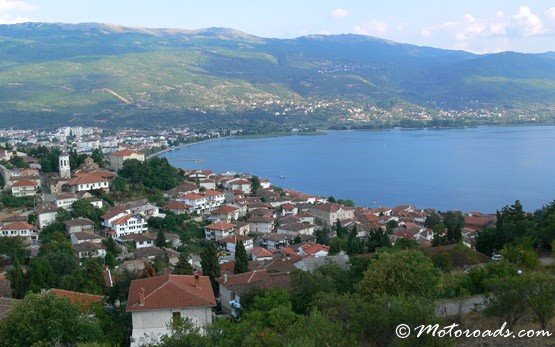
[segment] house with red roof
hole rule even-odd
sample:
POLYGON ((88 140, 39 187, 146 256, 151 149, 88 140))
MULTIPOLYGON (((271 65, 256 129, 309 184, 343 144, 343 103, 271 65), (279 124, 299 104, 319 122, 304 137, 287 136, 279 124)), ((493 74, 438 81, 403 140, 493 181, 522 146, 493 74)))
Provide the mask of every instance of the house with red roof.
POLYGON ((251 192, 251 183, 249 180, 242 178, 237 178, 228 181, 224 183, 224 187, 229 190, 239 190, 246 194, 250 194, 251 192))
POLYGON ((170 211, 176 214, 184 214, 188 213, 192 211, 192 206, 186 204, 180 201, 172 200, 162 207, 162 209, 166 211, 170 211))
POLYGON ((232 311, 232 306, 231 301, 240 302, 240 297, 245 294, 252 292, 253 289, 258 288, 263 289, 282 288, 287 289, 290 285, 290 277, 288 273, 269 274, 266 269, 262 269, 234 275, 229 275, 225 274, 217 280, 219 284, 220 299, 222 308, 227 311, 232 311))
POLYGON ((252 254, 252 259, 255 261, 266 261, 273 260, 274 256, 272 252, 271 253, 268 249, 261 247, 254 247, 251 254, 252 254))
POLYGON ((215 209, 221 206, 225 203, 225 195, 224 193, 217 190, 215 190, 209 189, 199 193, 201 195, 205 197, 208 209, 211 210, 215 209))
POLYGON ((81 311, 85 311, 89 309, 96 303, 102 302, 103 296, 91 294, 60 289, 50 289, 45 292, 54 295, 58 297, 68 299, 70 303, 78 307, 81 311))
POLYGON ((93 173, 82 173, 72 178, 68 183, 73 193, 89 191, 96 190, 100 190, 109 191, 109 179, 93 173))
POLYGON ((29 244, 34 244, 38 242, 38 233, 36 227, 26 222, 13 222, 0 227, 0 237, 21 237, 25 239, 29 244))
POLYGON ((168 325, 177 320, 188 319, 196 326, 202 328, 212 322, 212 308, 216 306, 216 301, 209 277, 196 275, 193 276, 167 274, 159 276, 133 280, 130 286, 126 310, 132 314, 132 324, 131 347, 159 341, 160 337, 171 333, 168 325))
POLYGON ((129 149, 125 149, 113 152, 109 155, 110 164, 110 169, 116 172, 123 168, 124 161, 134 159, 144 162, 145 161, 145 157, 143 153, 129 149))
POLYGON ((305 243, 300 246, 297 253, 301 256, 312 257, 324 257, 328 255, 330 247, 329 246, 316 243, 305 243))
POLYGON ((225 221, 229 223, 233 221, 238 219, 240 216, 239 212, 240 214, 239 208, 232 206, 228 205, 224 205, 217 208, 211 211, 211 215, 210 218, 217 220, 225 221))
POLYGON ((205 227, 205 235, 206 239, 210 240, 219 241, 234 234, 235 232, 235 224, 220 221, 210 224, 205 227))
POLYGON ((338 221, 343 221, 347 220, 354 219, 354 215, 355 209, 351 207, 347 207, 336 203, 325 203, 323 204, 317 204, 311 207, 310 213, 311 212, 315 218, 322 221, 328 225, 332 225, 338 221))
POLYGON ((206 212, 209 210, 208 205, 208 201, 206 196, 201 195, 197 193, 187 193, 187 194, 180 196, 177 200, 185 204, 192 206, 193 211, 199 214, 202 213, 206 212))
POLYGON ((231 253, 235 253, 235 247, 238 241, 242 241, 244 246, 245 250, 248 251, 253 249, 254 243, 253 239, 247 236, 235 234, 221 239, 219 242, 224 245, 226 250, 231 253))
POLYGON ((13 197, 35 196, 39 188, 39 184, 34 180, 25 179, 21 179, 14 182, 11 186, 11 190, 13 197))

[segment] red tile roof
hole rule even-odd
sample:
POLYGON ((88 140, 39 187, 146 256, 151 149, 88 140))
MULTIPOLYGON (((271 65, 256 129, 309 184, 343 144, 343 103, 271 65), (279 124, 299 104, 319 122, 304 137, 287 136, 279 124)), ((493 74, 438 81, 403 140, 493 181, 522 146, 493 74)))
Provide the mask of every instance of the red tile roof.
POLYGON ((129 219, 133 217, 132 215, 128 214, 124 216, 123 216, 112 222, 112 224, 116 225, 125 224, 129 219))
POLYGON ((235 224, 228 223, 219 221, 206 226, 205 228, 212 230, 219 230, 223 231, 227 230, 232 229, 235 227, 235 224))
POLYGON ((220 242, 227 243, 232 243, 236 244, 240 239, 241 242, 242 240, 244 244, 246 240, 252 240, 250 237, 242 235, 239 235, 235 234, 221 239, 220 242))
POLYGON ((184 195, 183 194, 182 198, 188 200, 195 200, 204 199, 205 197, 201 195, 193 193, 189 193, 184 195))
POLYGON ((110 156, 121 157, 126 157, 130 156, 134 154, 142 154, 142 153, 128 149, 122 149, 124 150, 116 151, 111 153, 110 156))
POLYGON ((268 250, 262 247, 254 247, 252 251, 252 254, 258 258, 265 257, 273 257, 273 254, 268 250))
POLYGON ((35 226, 25 222, 14 222, 3 226, 3 227, 0 228, 0 230, 36 230, 36 228, 35 226))
POLYGON ((198 276, 165 274, 165 275, 141 279, 132 280, 129 291, 127 307, 127 312, 169 309, 175 309, 197 307, 212 307, 216 306, 216 301, 210 281, 209 277, 205 276, 198 276))
POLYGON ((101 183, 108 182, 108 180, 99 176, 90 173, 86 173, 75 177, 71 179, 68 183, 68 185, 90 184, 97 183, 101 183))
POLYGON ((207 190, 201 193, 202 194, 206 196, 219 196, 224 195, 224 193, 219 191, 213 190, 207 190))
POLYGON ((244 273, 235 275, 228 275, 226 279, 224 276, 218 278, 217 281, 222 285, 227 286, 225 287, 244 284, 262 281, 268 280, 270 277, 266 269, 262 270, 256 270, 249 272, 244 273))
POLYGON ((166 205, 162 207, 162 209, 167 210, 187 210, 191 208, 193 206, 191 206, 179 201, 171 200, 173 201, 169 201, 166 205))
POLYGON ((323 245, 316 243, 307 243, 300 246, 300 249, 302 249, 303 253, 307 255, 312 256, 321 251, 329 252, 330 247, 325 245, 323 245))
POLYGON ((85 293, 66 290, 58 289, 51 289, 47 291, 59 297, 60 297, 69 299, 70 303, 83 309, 90 308, 94 303, 101 302, 103 298, 102 296, 85 293))
POLYGON ((12 184, 12 187, 34 187, 38 186, 38 185, 36 181, 28 180, 23 179, 25 180, 19 180, 12 184))
POLYGON ((212 215, 227 214, 231 213, 237 210, 238 210, 238 208, 227 205, 223 206, 222 206, 216 209, 211 212, 212 215))

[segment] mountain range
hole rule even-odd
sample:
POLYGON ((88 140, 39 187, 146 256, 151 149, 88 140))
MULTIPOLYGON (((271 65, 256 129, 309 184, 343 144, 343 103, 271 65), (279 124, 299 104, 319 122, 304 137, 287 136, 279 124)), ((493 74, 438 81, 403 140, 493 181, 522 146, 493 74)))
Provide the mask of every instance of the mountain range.
POLYGON ((383 121, 383 117, 412 117, 426 111, 434 118, 443 110, 463 111, 472 109, 501 110, 507 115, 536 114, 552 120, 555 114, 555 52, 532 54, 509 52, 481 55, 467 52, 416 46, 360 35, 313 35, 290 39, 260 38, 233 29, 213 28, 197 30, 133 28, 103 24, 23 23, 12 25, 0 25, 0 122, 5 126, 46 126, 58 124, 105 124, 117 126, 186 125, 241 125, 267 121, 296 125, 314 123, 383 121))

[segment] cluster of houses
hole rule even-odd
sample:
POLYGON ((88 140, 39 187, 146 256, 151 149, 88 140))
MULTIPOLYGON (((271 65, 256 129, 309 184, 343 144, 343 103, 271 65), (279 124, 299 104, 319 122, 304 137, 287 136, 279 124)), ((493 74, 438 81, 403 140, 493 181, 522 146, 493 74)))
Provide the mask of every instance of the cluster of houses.
MULTIPOLYGON (((349 268, 349 257, 342 252, 330 256, 330 247, 316 242, 316 231, 326 230, 333 237, 333 226, 338 222, 350 231, 356 227, 358 237, 364 238, 378 228, 389 231, 388 235, 392 243, 403 237, 425 244, 431 243, 434 233, 423 225, 426 217, 436 211, 429 209, 419 209, 411 205, 388 208, 351 207, 328 201, 324 198, 286 189, 276 188, 267 180, 254 178, 246 174, 225 173, 217 174, 209 170, 192 170, 183 172, 186 179, 182 184, 164 192, 165 203, 158 206, 145 200, 132 201, 110 207, 94 192, 107 191, 125 160, 134 159, 145 161, 144 155, 129 149, 122 149, 109 156, 110 170, 100 168, 90 157, 75 170, 70 170, 69 155, 59 156, 59 174, 43 175, 36 164, 26 169, 10 168, 0 165, 6 188, 15 196, 41 196, 35 210, 20 213, 0 214, 0 237, 23 237, 35 252, 40 245, 38 236, 41 230, 54 223, 60 211, 71 211, 75 203, 82 200, 105 210, 100 224, 84 217, 64 221, 65 232, 78 259, 106 257, 106 240, 111 237, 122 250, 120 270, 143 271, 159 257, 165 258, 170 266, 177 264, 180 253, 175 250, 182 244, 178 234, 164 233, 168 245, 157 247, 156 236, 148 226, 149 218, 164 218, 169 213, 188 216, 204 225, 204 237, 217 245, 222 276, 218 278, 219 292, 214 293, 209 278, 203 275, 199 254, 191 254, 189 262, 196 271, 196 275, 174 275, 168 270, 159 275, 132 281, 127 302, 127 311, 131 312, 133 325, 132 346, 137 346, 168 333, 168 323, 179 317, 187 317, 200 327, 211 323, 218 301, 223 311, 234 315, 241 309, 240 297, 256 288, 289 288, 291 273, 296 270, 313 271, 323 265, 332 263, 343 268, 349 268), (234 274, 236 246, 240 241, 249 255, 249 272, 234 274), (29 223, 29 213, 36 215, 36 224, 29 223), (32 188, 25 188, 29 182, 33 183, 32 188)), ((471 246, 477 231, 495 222, 492 216, 473 213, 466 216, 466 226, 463 231, 464 242, 471 246)), ((23 152, 0 152, 0 156, 20 156, 27 158, 23 152)), ((105 276, 108 287, 113 283, 111 269, 106 269, 105 276)))

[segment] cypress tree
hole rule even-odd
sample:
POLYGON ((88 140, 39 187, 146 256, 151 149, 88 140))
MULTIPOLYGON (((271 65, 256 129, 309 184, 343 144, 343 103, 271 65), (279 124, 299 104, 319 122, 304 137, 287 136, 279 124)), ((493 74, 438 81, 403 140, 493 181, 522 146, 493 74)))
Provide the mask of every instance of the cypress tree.
POLYGON ((235 247, 235 258, 236 264, 235 262, 234 272, 237 274, 244 273, 249 271, 248 266, 248 256, 242 241, 238 240, 235 247))
POLYGON ((205 276, 209 276, 211 281, 214 292, 216 296, 219 291, 219 285, 215 278, 221 277, 220 267, 219 265, 217 252, 214 243, 210 242, 203 250, 200 255, 201 257, 201 264, 203 273, 205 276))
POLYGON ((179 257, 178 263, 176 265, 172 273, 174 274, 183 275, 192 275, 194 274, 194 270, 190 263, 189 262, 189 257, 187 253, 183 252, 182 252, 179 257))
POLYGON ((167 245, 166 239, 164 234, 162 230, 159 230, 156 238, 155 243, 157 247, 166 247, 167 245))

